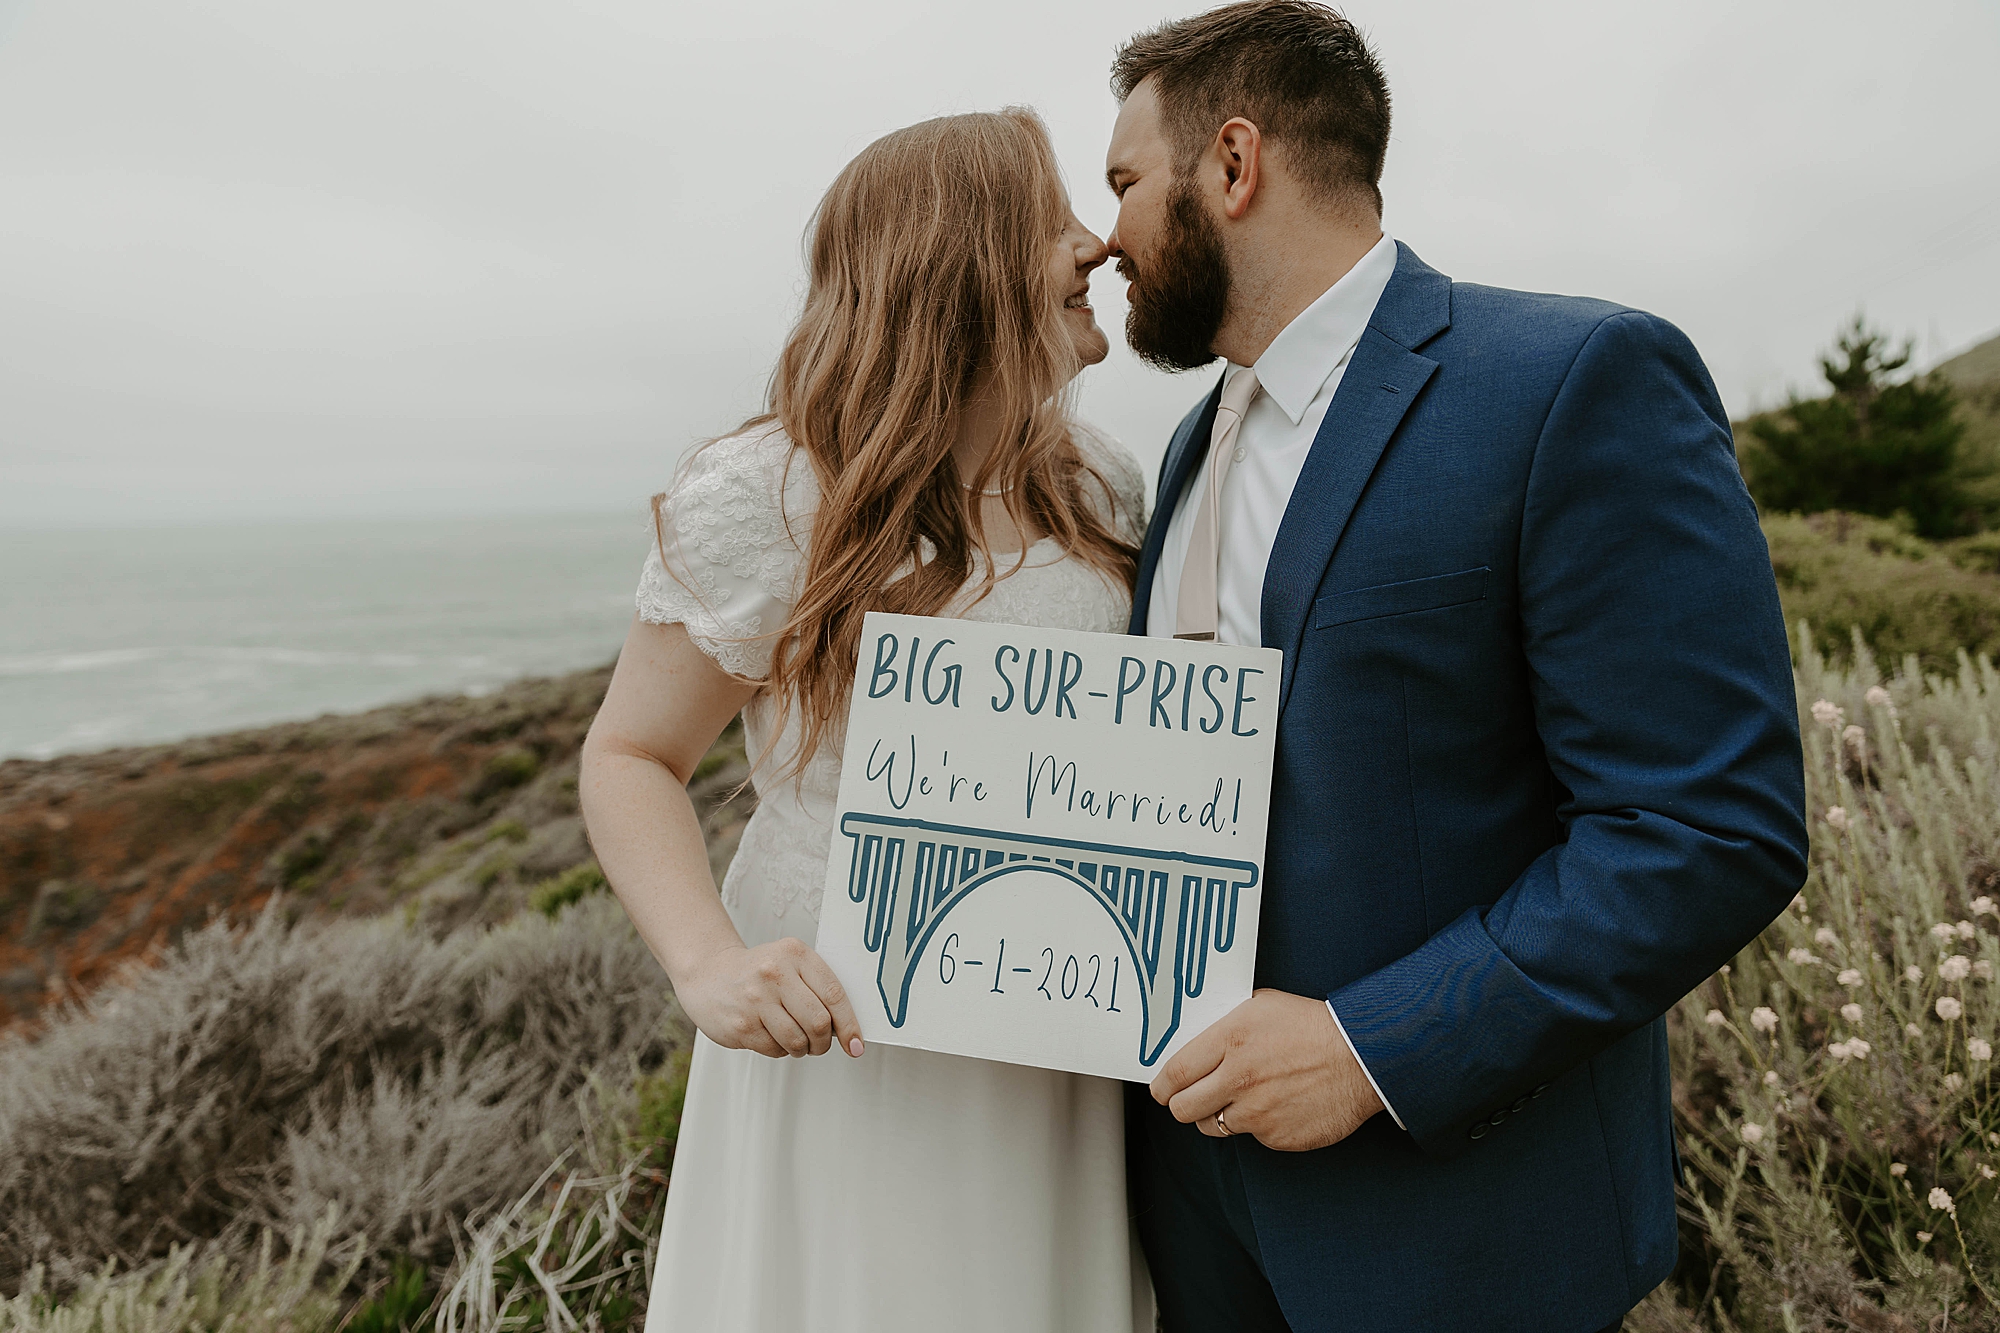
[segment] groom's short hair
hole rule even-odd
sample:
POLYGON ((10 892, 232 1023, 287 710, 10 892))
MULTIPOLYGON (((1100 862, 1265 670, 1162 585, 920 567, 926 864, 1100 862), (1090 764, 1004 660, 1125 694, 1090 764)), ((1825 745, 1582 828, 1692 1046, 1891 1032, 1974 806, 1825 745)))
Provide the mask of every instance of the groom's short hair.
POLYGON ((1307 186, 1332 203, 1361 193, 1371 197, 1378 215, 1383 205, 1379 187, 1390 129, 1390 95, 1381 67, 1356 27, 1336 11, 1307 0, 1245 0, 1139 34, 1119 49, 1112 68, 1112 88, 1121 104, 1144 79, 1153 78, 1166 132, 1176 154, 1176 173, 1186 172, 1226 120, 1242 115, 1282 147, 1286 161, 1307 186))

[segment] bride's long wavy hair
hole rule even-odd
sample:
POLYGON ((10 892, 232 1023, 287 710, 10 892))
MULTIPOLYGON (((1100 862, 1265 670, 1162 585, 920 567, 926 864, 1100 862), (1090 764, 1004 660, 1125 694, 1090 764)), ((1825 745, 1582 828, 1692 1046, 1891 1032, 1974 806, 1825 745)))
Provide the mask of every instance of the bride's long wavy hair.
POLYGON ((848 164, 822 199, 809 230, 809 290, 770 381, 767 410, 742 429, 777 422, 811 466, 821 495, 811 526, 802 591, 776 636, 767 691, 778 706, 774 738, 793 707, 800 711, 800 743, 784 767, 801 773, 845 705, 867 610, 937 615, 967 587, 978 551, 984 568, 973 601, 1025 562, 1026 551, 998 570, 968 488, 1004 489, 1003 503, 1018 529, 1034 528, 1127 589, 1135 582, 1138 551, 1106 523, 1115 492, 1078 451, 1067 386, 1082 367, 1060 309, 1067 291, 1052 280, 1051 254, 1069 219, 1069 203, 1045 126, 1030 109, 930 119, 877 139, 848 164), (976 477, 961 477, 951 447, 974 390, 1020 426, 1011 444, 993 449, 976 477), (1097 487, 1106 501, 1100 513, 1085 488, 1097 487))

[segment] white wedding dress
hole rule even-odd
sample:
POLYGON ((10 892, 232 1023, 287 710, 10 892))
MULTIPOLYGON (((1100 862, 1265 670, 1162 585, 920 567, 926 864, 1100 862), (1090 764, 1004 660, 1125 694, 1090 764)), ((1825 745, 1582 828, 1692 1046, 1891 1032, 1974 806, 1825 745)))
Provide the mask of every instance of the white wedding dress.
MULTIPOLYGON (((837 1052, 808 1059, 774 1059, 697 1039, 648 1313, 646 1333, 1135 1333, 1155 1327, 1151 1291, 1130 1223, 1124 1180, 1122 1085, 1111 1080, 875 1044, 857 1061, 837 1052)), ((645 621, 684 624, 693 642, 731 672, 754 678, 768 674, 771 639, 796 591, 818 494, 810 464, 772 427, 718 441, 696 457, 663 507, 670 575, 656 547, 645 563, 636 604, 645 621)), ((787 935, 814 942, 840 771, 837 737, 821 748, 797 783, 768 777, 721 890, 726 908, 750 947, 787 935)), ((981 601, 948 610, 957 618, 1122 633, 1130 595, 1046 539, 981 601)), ((1119 445, 1084 436, 1084 454, 1112 487, 1106 511, 1128 541, 1142 533, 1144 485, 1137 465, 1119 445)), ((771 710, 761 699, 744 714, 752 757, 770 741, 771 710)), ((773 757, 787 754, 794 723, 773 757)))

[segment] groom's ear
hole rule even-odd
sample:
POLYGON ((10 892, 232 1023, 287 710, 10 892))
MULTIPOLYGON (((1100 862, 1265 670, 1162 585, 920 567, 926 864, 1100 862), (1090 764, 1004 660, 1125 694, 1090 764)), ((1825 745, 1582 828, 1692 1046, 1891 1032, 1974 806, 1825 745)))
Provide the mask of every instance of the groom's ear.
POLYGON ((1262 170, 1262 141, 1260 128, 1247 119, 1236 117, 1226 122, 1217 133, 1210 150, 1214 178, 1220 189, 1220 201, 1223 212, 1233 221, 1245 217, 1259 186, 1262 170))

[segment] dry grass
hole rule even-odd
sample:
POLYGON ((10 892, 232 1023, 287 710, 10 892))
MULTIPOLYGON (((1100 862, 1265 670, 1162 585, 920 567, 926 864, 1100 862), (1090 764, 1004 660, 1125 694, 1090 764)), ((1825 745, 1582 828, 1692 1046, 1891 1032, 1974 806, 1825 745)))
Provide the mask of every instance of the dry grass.
POLYGON ((549 918, 528 912, 501 927, 432 938, 392 918, 290 927, 272 910, 241 931, 219 924, 191 935, 158 967, 134 974, 57 1019, 39 1040, 0 1045, 0 1290, 19 1288, 38 1265, 45 1285, 61 1290, 89 1280, 109 1260, 139 1270, 184 1244, 241 1254, 262 1228, 288 1235, 339 1207, 329 1246, 366 1240, 366 1276, 403 1255, 432 1268, 448 1264, 465 1219, 524 1192, 584 1130, 579 1096, 594 1078, 630 1079, 665 1064, 686 1033, 663 977, 614 901, 599 896, 549 918))
POLYGON ((1798 900, 1760 939, 1680 1004, 1671 1025, 1681 1139, 1692 1186, 1684 1195, 1683 1261, 1675 1281, 1650 1301, 1633 1327, 1773 1330, 2000 1328, 2000 1091, 1993 1076, 1992 1044, 2000 1023, 2000 909, 2000 672, 1962 656, 1955 675, 1922 674, 1913 658, 1888 679, 1858 641, 1849 667, 1834 671, 1802 634, 1798 682, 1813 833, 1811 876, 1798 900))
POLYGON ((135 1272, 117 1273, 111 1265, 87 1277, 58 1302, 45 1288, 41 1269, 31 1269, 16 1296, 0 1301, 0 1333, 328 1333, 336 1327, 345 1304, 338 1294, 358 1264, 359 1248, 349 1245, 346 1256, 338 1255, 332 1242, 336 1221, 331 1213, 312 1227, 295 1232, 279 1257, 268 1232, 261 1239, 253 1259, 238 1263, 219 1251, 177 1246, 167 1258, 135 1272))

